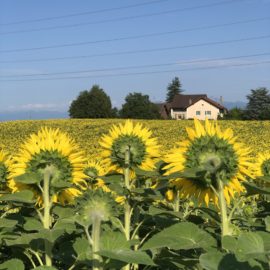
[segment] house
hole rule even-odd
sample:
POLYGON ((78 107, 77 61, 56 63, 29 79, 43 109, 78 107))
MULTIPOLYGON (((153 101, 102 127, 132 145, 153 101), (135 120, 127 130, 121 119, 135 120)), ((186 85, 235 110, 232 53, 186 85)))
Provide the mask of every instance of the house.
POLYGON ((172 102, 166 103, 158 104, 162 118, 167 119, 171 118, 180 120, 183 119, 192 119, 196 118, 200 120, 205 120, 206 118, 210 119, 214 119, 214 120, 218 118, 218 116, 223 117, 224 114, 226 114, 227 110, 224 106, 207 97, 207 95, 205 94, 190 95, 176 94, 172 102))

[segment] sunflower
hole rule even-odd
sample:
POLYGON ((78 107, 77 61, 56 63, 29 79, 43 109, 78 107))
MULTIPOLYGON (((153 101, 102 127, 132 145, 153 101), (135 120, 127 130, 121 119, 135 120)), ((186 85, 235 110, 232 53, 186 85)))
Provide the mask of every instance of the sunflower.
POLYGON ((103 179, 99 178, 106 175, 107 173, 107 171, 103 165, 98 161, 89 161, 87 164, 86 169, 85 167, 84 172, 87 176, 87 178, 86 178, 90 188, 93 189, 101 189, 105 192, 111 192, 111 191, 105 183, 103 179))
POLYGON ((255 171, 255 175, 259 177, 266 176, 270 176, 270 152, 266 152, 268 153, 260 153, 257 157, 256 161, 254 165, 255 171))
POLYGON ((118 196, 116 192, 111 190, 106 184, 104 180, 99 177, 105 176, 108 172, 108 171, 102 162, 98 161, 89 161, 87 165, 84 171, 84 172, 87 176, 87 182, 90 188, 94 190, 101 190, 106 193, 111 193, 111 195, 116 199, 114 200, 120 204, 121 204, 125 201, 125 197, 123 196, 118 196))
POLYGON ((11 158, 5 151, 1 150, 0 151, 0 191, 2 192, 6 190, 7 188, 7 182, 10 172, 10 167, 12 163, 11 158))
POLYGON ((244 147, 244 145, 236 141, 232 129, 227 129, 223 132, 216 123, 211 123, 206 119, 204 127, 199 120, 194 119, 195 129, 190 128, 186 128, 188 139, 178 144, 178 146, 165 156, 164 161, 168 164, 163 168, 166 170, 165 175, 169 175, 175 173, 193 169, 202 172, 199 177, 195 177, 177 178, 173 180, 173 184, 180 192, 181 197, 186 198, 193 196, 197 198, 200 203, 205 202, 207 206, 210 201, 218 205, 218 197, 214 191, 219 189, 218 180, 222 181, 224 189, 224 196, 228 204, 235 193, 244 192, 244 188, 240 182, 245 180, 246 176, 252 177, 251 169, 251 160, 249 156, 250 150, 244 147))
POLYGON ((104 164, 109 167, 109 171, 115 171, 123 174, 123 169, 125 166, 125 152, 128 147, 130 151, 130 168, 134 168, 137 167, 143 170, 153 170, 159 156, 159 147, 157 143, 157 139, 152 137, 152 132, 146 128, 145 128, 139 123, 135 125, 132 121, 128 120, 123 124, 117 126, 115 125, 110 129, 109 134, 105 135, 101 138, 100 144, 103 148, 103 152, 101 154, 104 159, 104 164))
POLYGON ((23 184, 16 181, 16 177, 28 173, 37 173, 42 183, 44 173, 44 169, 48 166, 53 166, 57 173, 52 177, 50 186, 65 182, 69 185, 69 187, 57 189, 51 194, 53 202, 59 202, 62 204, 72 202, 75 197, 81 194, 80 190, 86 187, 83 170, 85 166, 85 159, 83 154, 73 140, 65 133, 60 132, 59 129, 55 129, 44 127, 36 134, 31 134, 25 143, 21 147, 14 159, 10 173, 10 180, 8 181, 8 185, 12 192, 17 192, 26 189, 32 190, 36 196, 37 200, 37 204, 41 205, 43 200, 41 190, 39 186, 35 184, 23 184))

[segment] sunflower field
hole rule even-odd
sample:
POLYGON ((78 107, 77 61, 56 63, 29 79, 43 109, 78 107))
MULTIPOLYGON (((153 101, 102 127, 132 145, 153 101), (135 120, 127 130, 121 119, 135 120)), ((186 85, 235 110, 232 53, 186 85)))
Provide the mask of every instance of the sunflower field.
POLYGON ((108 269, 139 270, 177 269, 190 270, 257 270, 270 269, 270 122, 248 121, 137 121, 112 119, 92 120, 67 119, 69 120, 19 121, 0 123, 0 178, 1 184, 0 207, 0 269, 15 270, 78 270, 83 269, 104 270, 108 269))

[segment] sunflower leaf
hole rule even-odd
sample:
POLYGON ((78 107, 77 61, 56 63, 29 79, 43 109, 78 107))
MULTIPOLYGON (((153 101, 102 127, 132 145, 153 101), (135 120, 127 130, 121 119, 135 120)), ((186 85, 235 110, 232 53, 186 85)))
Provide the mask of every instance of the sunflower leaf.
POLYGON ((253 260, 249 260, 244 262, 239 262, 236 258, 234 254, 221 254, 223 253, 217 251, 213 251, 205 254, 202 254, 199 259, 201 266, 206 270, 236 270, 261 270, 263 269, 259 263, 253 260))
POLYGON ((270 194, 270 188, 262 188, 255 185, 247 182, 243 182, 244 187, 245 186, 247 193, 246 195, 249 196, 257 194, 270 194))
POLYGON ((235 248, 236 248, 235 252, 237 257, 238 258, 244 261, 244 260, 248 260, 250 258, 262 258, 265 252, 263 239, 260 235, 254 232, 244 232, 246 233, 242 233, 239 237, 235 248))
POLYGON ((109 174, 105 176, 100 176, 99 178, 103 179, 106 183, 110 183, 119 182, 123 179, 123 175, 118 173, 114 173, 116 174, 109 174))
POLYGON ((155 265, 151 258, 144 252, 140 251, 136 251, 124 249, 117 249, 113 250, 102 250, 97 253, 100 254, 102 256, 116 260, 122 261, 127 263, 131 263, 147 265, 155 265))
POLYGON ((33 197, 34 195, 32 191, 28 190, 24 190, 22 191, 10 194, 6 194, 2 196, 1 197, 1 201, 9 201, 25 203, 34 203, 33 197))
POLYGON ((142 250, 155 249, 159 248, 166 247, 177 250, 182 249, 187 250, 191 249, 202 248, 207 249, 213 246, 216 246, 216 241, 211 235, 204 231, 194 224, 189 222, 181 222, 183 223, 178 223, 171 226, 167 228, 156 234, 151 238, 143 245, 142 250))
POLYGON ((20 175, 16 177, 15 176, 15 181, 20 183, 27 184, 37 184, 41 182, 42 178, 40 175, 40 174, 32 172, 28 172, 30 173, 27 173, 20 175))
POLYGON ((0 270, 24 270, 25 268, 25 267, 22 261, 18 259, 13 259, 9 260, 1 264, 0 265, 0 270))
POLYGON ((50 266, 38 266, 40 267, 36 267, 32 270, 57 270, 57 268, 50 266))

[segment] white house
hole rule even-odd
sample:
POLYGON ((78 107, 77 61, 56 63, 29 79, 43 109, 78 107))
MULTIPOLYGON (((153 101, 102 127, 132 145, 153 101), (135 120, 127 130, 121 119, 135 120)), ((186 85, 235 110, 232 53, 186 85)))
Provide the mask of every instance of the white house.
POLYGON ((163 118, 168 119, 166 118, 179 119, 177 120, 186 119, 192 119, 196 118, 200 120, 205 120, 206 118, 216 120, 218 116, 222 117, 228 111, 224 106, 214 101, 209 98, 205 94, 195 95, 185 95, 179 94, 174 97, 173 102, 160 104, 160 112, 163 118))

